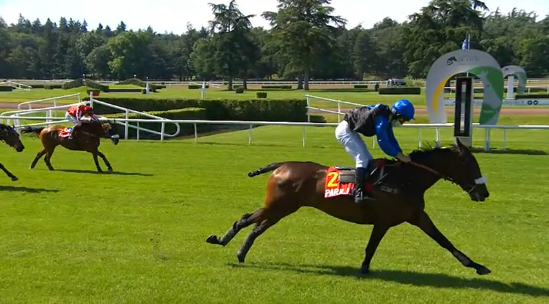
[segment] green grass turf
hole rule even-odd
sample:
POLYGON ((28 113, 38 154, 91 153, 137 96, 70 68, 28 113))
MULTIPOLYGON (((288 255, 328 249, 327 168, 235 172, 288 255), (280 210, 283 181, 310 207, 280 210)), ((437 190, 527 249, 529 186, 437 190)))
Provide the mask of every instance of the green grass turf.
MULTIPOLYGON (((91 155, 59 148, 52 160, 56 172, 48 172, 42 160, 33 171, 27 168, 40 147, 36 139, 22 137, 27 149, 20 154, 3 146, 2 163, 21 179, 16 183, 0 175, 0 258, 0 303, 355 303, 367 301, 378 303, 546 303, 549 297, 549 281, 546 238, 549 232, 548 188, 543 183, 549 176, 545 165, 549 155, 528 156, 519 154, 476 154, 492 194, 485 203, 474 203, 455 185, 441 181, 426 193, 427 211, 441 231, 461 250, 474 260, 489 267, 494 273, 483 277, 464 267, 417 228, 404 224, 389 231, 373 259, 371 277, 356 277, 371 228, 341 221, 313 209, 303 209, 279 222, 256 241, 244 266, 236 266, 236 253, 249 229, 244 230, 225 248, 204 243, 208 234, 223 234, 241 215, 262 206, 267 175, 248 179, 247 172, 274 161, 293 160, 310 160, 329 165, 353 165, 351 160, 333 137, 334 127, 307 127, 307 148, 301 148, 302 127, 262 127, 253 130, 253 146, 247 146, 248 131, 202 137, 197 145, 191 141, 147 142, 123 141, 116 147, 106 140, 101 147, 118 173, 96 175, 91 155)), ((508 148, 549 150, 545 131, 511 131, 508 148)), ((406 153, 416 147, 417 130, 395 130, 406 153)), ((451 130, 444 130, 445 142, 451 142, 451 130)), ((379 149, 371 149, 376 157, 382 155, 379 149)), ((494 142, 502 137, 494 133, 494 142)))

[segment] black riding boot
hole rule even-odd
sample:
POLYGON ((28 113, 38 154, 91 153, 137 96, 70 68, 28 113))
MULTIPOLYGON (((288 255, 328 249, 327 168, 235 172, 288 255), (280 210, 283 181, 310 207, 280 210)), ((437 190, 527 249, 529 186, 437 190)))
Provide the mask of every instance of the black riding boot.
POLYGON ((365 193, 365 183, 369 174, 368 169, 366 168, 356 168, 355 185, 355 203, 359 204, 363 202, 365 200, 371 199, 367 193, 365 193))
POLYGON ((72 140, 74 137, 74 135, 76 130, 76 126, 74 126, 71 130, 70 134, 69 135, 68 139, 72 140))

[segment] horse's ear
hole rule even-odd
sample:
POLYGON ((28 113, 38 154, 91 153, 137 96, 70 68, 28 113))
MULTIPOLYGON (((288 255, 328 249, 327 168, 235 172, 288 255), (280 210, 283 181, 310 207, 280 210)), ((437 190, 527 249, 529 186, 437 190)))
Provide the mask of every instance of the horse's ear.
POLYGON ((459 138, 456 138, 456 140, 457 146, 460 152, 462 153, 468 150, 467 146, 464 145, 459 138))

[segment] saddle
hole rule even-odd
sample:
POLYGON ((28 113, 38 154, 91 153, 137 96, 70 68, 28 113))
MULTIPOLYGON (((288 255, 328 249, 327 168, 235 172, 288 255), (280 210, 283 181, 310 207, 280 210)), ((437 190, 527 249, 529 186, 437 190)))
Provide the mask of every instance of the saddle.
MULTIPOLYGON (((325 186, 325 198, 340 196, 353 196, 355 187, 356 169, 355 167, 341 166, 333 166, 328 168, 326 175, 325 186)), ((383 183, 384 179, 394 170, 394 166, 398 166, 400 163, 388 164, 385 159, 376 159, 369 162, 368 169, 370 175, 366 178, 369 184, 365 187, 367 191, 371 191, 376 188, 386 192, 395 194, 399 192, 398 189, 393 188, 383 183)))

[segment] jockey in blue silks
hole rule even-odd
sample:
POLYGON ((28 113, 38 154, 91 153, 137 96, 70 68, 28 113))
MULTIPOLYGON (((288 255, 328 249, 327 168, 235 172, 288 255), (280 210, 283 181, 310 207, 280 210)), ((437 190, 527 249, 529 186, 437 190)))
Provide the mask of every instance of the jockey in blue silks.
POLYGON ((366 199, 370 198, 364 192, 365 184, 370 174, 368 171, 368 164, 373 158, 359 133, 367 137, 377 136, 378 142, 381 149, 390 157, 394 157, 403 162, 409 162, 410 158, 402 153, 402 151, 394 135, 392 128, 400 126, 406 122, 414 119, 415 112, 415 108, 409 100, 398 100, 390 108, 388 105, 380 104, 355 108, 345 115, 344 119, 337 127, 335 131, 336 138, 344 147, 346 151, 355 161, 356 165, 355 196, 355 203, 361 203, 366 199))

